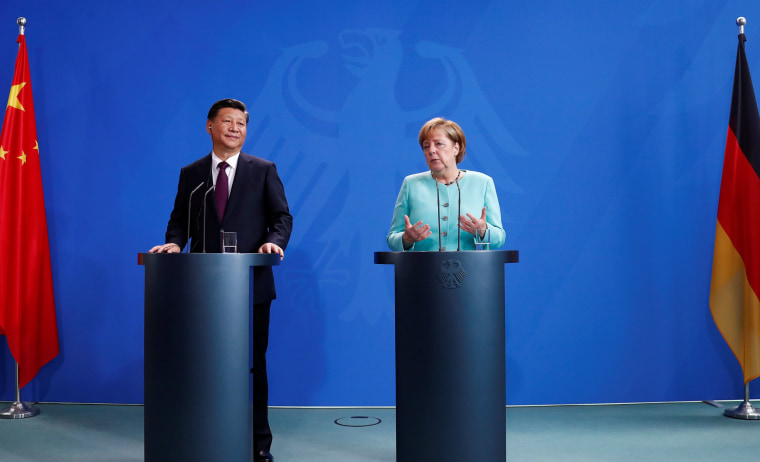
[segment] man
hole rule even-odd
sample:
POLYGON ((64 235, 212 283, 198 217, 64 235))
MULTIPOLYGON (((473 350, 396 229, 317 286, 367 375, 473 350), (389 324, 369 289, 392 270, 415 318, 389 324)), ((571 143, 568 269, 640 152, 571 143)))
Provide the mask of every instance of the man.
MULTIPOLYGON (((221 252, 220 230, 236 231, 239 253, 278 253, 282 259, 292 230, 292 220, 282 183, 272 162, 241 152, 245 140, 249 115, 243 102, 225 98, 213 104, 208 113, 206 129, 211 137, 213 152, 181 169, 178 190, 166 233, 166 244, 153 247, 150 253, 178 253, 190 239, 191 251, 221 252), (189 201, 193 207, 188 210, 189 201)), ((254 453, 256 462, 274 461, 270 452, 272 437, 268 419, 268 385, 266 371, 266 352, 268 343, 270 310, 271 302, 276 296, 272 270, 270 266, 254 267, 254 351, 253 355, 254 395, 253 425, 254 431, 254 453)))

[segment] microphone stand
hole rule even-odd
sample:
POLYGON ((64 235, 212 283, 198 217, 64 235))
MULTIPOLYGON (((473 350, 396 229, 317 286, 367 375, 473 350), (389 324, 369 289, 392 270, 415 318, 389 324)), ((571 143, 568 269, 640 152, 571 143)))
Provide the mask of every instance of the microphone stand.
POLYGON ((439 246, 438 250, 442 252, 441 235, 441 229, 440 206, 440 195, 438 181, 437 181, 434 176, 433 178, 435 182, 437 195, 437 201, 438 223, 437 221, 438 229, 438 240, 439 246))
MULTIPOLYGON (((441 236, 441 228, 440 205, 440 192, 438 182, 435 176, 431 170, 431 175, 435 183, 437 196, 438 227, 438 231, 439 251, 442 251, 441 236)), ((461 191, 458 180, 461 173, 460 171, 454 181, 445 185, 447 186, 455 182, 457 186, 458 192, 458 214, 462 214, 461 213, 461 191)), ((457 217, 457 226, 458 230, 457 243, 457 251, 461 250, 460 249, 460 241, 461 229, 459 226, 459 215, 457 217)))
POLYGON ((461 250, 460 246, 461 228, 460 224, 461 208, 461 191, 460 186, 458 182, 459 174, 458 174, 455 180, 458 191, 458 205, 457 228, 457 251, 461 250))
POLYGON ((191 253, 190 236, 191 210, 191 204, 193 195, 206 183, 202 181, 191 193, 188 200, 188 207, 187 212, 188 216, 187 223, 187 233, 186 237, 187 241, 186 247, 187 245, 186 253, 191 253))
POLYGON ((206 219, 207 199, 207 195, 216 188, 213 184, 206 192, 204 195, 203 219, 203 238, 202 253, 206 253, 206 219))

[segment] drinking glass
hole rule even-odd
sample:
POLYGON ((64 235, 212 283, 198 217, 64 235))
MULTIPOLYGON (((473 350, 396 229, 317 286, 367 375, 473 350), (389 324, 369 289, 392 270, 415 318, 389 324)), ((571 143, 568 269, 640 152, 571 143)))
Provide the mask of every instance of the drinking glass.
POLYGON ((475 250, 490 250, 490 229, 486 228, 487 229, 477 229, 474 238, 475 250))
POLYGON ((222 253, 237 253, 237 232, 220 231, 221 237, 222 249, 222 253))

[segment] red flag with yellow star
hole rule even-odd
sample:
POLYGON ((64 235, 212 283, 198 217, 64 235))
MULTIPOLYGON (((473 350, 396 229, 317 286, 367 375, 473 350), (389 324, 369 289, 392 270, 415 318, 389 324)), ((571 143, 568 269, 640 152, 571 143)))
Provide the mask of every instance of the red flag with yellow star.
POLYGON ((58 355, 59 348, 49 245, 39 155, 27 50, 24 35, 18 35, 19 50, 13 80, 0 136, 0 334, 5 335, 11 352, 19 367, 19 387, 23 387, 36 376, 41 367, 58 355))

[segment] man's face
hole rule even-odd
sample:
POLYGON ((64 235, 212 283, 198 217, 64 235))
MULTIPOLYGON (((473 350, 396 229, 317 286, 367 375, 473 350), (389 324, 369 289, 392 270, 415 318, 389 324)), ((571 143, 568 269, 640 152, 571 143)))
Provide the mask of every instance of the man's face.
POLYGON ((207 121, 207 132, 211 135, 214 152, 218 155, 222 155, 226 154, 231 155, 240 151, 245 141, 247 130, 246 118, 244 112, 238 109, 232 108, 222 108, 213 120, 207 121))

